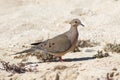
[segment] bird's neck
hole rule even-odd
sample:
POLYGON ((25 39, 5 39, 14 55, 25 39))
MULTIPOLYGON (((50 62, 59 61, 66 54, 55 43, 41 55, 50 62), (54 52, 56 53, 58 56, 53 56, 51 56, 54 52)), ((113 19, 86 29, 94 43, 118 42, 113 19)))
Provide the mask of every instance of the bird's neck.
POLYGON ((71 26, 70 30, 71 32, 75 32, 78 31, 76 26, 71 26))
POLYGON ((78 40, 78 32, 77 27, 75 27, 71 26, 70 30, 68 31, 69 35, 68 35, 71 41, 71 43, 75 43, 73 42, 78 40))

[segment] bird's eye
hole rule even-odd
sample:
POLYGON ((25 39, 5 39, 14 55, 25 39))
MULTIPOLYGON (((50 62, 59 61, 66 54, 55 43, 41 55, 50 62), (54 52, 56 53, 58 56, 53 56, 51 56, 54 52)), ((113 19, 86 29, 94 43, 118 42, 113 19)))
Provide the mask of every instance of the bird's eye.
POLYGON ((74 22, 77 23, 77 21, 74 22))

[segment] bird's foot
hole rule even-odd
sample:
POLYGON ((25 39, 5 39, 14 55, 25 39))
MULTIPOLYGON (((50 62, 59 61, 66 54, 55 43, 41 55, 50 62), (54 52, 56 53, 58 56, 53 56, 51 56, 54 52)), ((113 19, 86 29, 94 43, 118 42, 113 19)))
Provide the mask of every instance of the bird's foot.
POLYGON ((59 57, 60 62, 64 62, 65 61, 61 58, 63 57, 59 57))

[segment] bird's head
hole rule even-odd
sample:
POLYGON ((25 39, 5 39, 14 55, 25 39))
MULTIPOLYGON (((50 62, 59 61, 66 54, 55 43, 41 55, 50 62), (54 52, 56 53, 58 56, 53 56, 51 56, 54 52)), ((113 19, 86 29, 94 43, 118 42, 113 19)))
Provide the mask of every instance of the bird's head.
POLYGON ((84 27, 84 26, 79 19, 74 19, 70 22, 71 26, 76 27, 80 25, 84 27))

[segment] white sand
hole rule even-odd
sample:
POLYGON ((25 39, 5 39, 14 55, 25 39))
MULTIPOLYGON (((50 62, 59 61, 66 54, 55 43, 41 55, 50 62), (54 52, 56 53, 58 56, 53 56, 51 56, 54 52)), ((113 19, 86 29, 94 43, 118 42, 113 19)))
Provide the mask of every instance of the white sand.
MULTIPOLYGON (((22 50, 26 48, 21 46, 24 45, 28 48, 30 43, 40 40, 44 40, 55 36, 68 30, 70 26, 68 22, 74 18, 78 18, 82 21, 85 26, 83 29, 83 27, 79 27, 79 35, 80 33, 79 39, 86 39, 84 40, 90 39, 91 41, 100 42, 101 44, 102 45, 94 48, 89 48, 94 52, 85 52, 86 48, 81 52, 73 53, 69 53, 62 57, 65 58, 83 58, 90 57, 98 52, 95 51, 102 49, 103 45, 106 43, 112 43, 117 42, 115 43, 120 43, 120 1, 118 0, 0 0, 0 59, 14 63, 16 62, 20 62, 20 60, 13 59, 13 57, 9 56, 8 55, 22 50)), ((91 59, 85 60, 85 59, 77 61, 67 62, 58 62, 42 63, 38 64, 38 68, 40 71, 36 73, 32 72, 21 74, 16 74, 12 77, 8 77, 9 73, 5 71, 0 70, 0 80, 4 80, 3 79, 7 80, 11 78, 13 78, 13 80, 100 80, 106 80, 107 74, 107 73, 111 73, 113 68, 117 68, 118 70, 114 73, 120 72, 120 55, 115 54, 110 57, 99 59, 91 59), (54 67, 58 65, 65 65, 69 67, 63 70, 55 70, 54 72, 54 67)), ((118 78, 118 80, 120 80, 120 75, 116 76, 114 76, 114 79, 118 78)), ((32 60, 35 58, 31 58, 32 62, 37 60, 32 60)))

